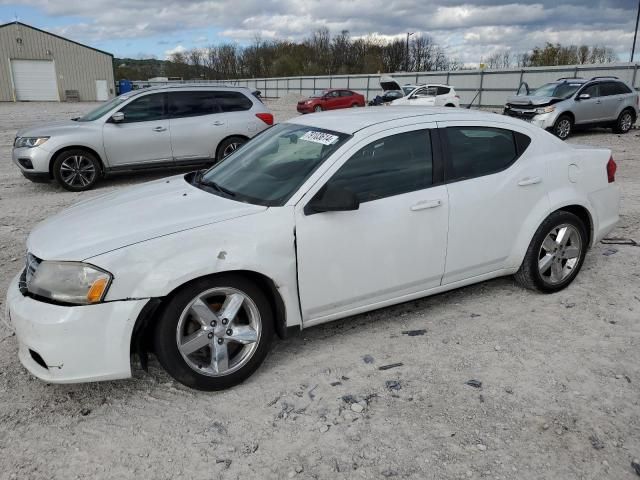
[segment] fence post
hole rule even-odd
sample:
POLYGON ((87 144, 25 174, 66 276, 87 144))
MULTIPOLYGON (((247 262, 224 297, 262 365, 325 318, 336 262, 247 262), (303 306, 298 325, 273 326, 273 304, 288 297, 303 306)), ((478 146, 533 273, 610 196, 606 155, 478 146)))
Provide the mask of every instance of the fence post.
POLYGON ((449 85, 450 83, 450 72, 449 70, 447 71, 446 84, 449 85))
POLYGON ((313 80, 313 93, 311 94, 315 94, 316 90, 316 78, 314 75, 313 80))
POLYGON ((484 70, 481 70, 480 75, 480 83, 479 90, 478 103, 478 107, 481 108, 482 106, 482 98, 483 86, 484 70))
POLYGON ((366 92, 366 96, 367 102, 369 101, 369 97, 370 83, 370 77, 371 76, 367 75, 367 81, 366 92))
POLYGON ((637 76, 638 66, 637 62, 634 66, 634 70, 632 80, 632 88, 634 89, 636 88, 635 84, 637 76))
POLYGON ((351 88, 350 87, 350 77, 348 74, 347 79, 347 89, 351 88))

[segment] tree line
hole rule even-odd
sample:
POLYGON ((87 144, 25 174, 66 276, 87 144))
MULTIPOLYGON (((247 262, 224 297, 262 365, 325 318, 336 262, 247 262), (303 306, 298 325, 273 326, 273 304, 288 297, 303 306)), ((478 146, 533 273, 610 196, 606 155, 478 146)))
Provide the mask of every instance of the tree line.
MULTIPOLYGON (((234 43, 226 43, 172 53, 167 60, 147 59, 115 59, 116 77, 134 80, 146 80, 153 77, 172 77, 186 79, 218 80, 244 78, 353 74, 406 71, 412 72, 425 71, 457 70, 465 68, 460 61, 450 56, 428 34, 418 33, 411 37, 407 47, 406 40, 399 38, 388 40, 378 36, 352 37, 346 29, 333 37, 327 28, 321 28, 299 42, 284 40, 264 40, 257 36, 249 46, 240 46, 234 43)), ((488 68, 499 68, 611 62, 617 60, 611 48, 604 47, 568 46, 548 43, 543 47, 536 47, 530 52, 515 54, 508 50, 495 53, 483 61, 488 68)))

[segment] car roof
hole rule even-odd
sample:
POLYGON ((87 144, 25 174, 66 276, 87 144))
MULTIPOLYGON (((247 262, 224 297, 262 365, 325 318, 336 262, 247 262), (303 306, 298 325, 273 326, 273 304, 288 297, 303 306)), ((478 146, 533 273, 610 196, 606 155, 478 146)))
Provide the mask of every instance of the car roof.
POLYGON ((445 107, 395 106, 336 110, 293 117, 285 122, 341 132, 341 133, 352 134, 371 126, 405 118, 414 118, 418 121, 439 121, 454 120, 458 121, 473 120, 479 120, 498 121, 506 123, 519 124, 520 121, 507 116, 500 116, 494 113, 474 110, 445 107))
POLYGON ((222 84, 204 84, 195 83, 191 84, 156 85, 133 90, 122 95, 129 97, 139 95, 145 93, 152 92, 178 90, 217 89, 222 89, 234 91, 240 91, 251 93, 252 90, 245 86, 234 86, 222 84))

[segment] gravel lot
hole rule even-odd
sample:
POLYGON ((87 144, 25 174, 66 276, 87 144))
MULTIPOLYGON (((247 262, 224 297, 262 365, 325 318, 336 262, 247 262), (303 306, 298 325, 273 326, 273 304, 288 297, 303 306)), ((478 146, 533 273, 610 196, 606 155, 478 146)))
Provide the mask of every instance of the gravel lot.
MULTIPOLYGON (((80 385, 48 385, 32 378, 18 362, 16 339, 4 325, 0 326, 0 478, 33 479, 112 478, 195 479, 278 478, 323 479, 389 478, 432 479, 481 478, 498 479, 633 479, 632 460, 640 455, 640 247, 598 244, 587 256, 583 270, 572 285, 561 293, 545 296, 522 290, 508 277, 306 330, 293 338, 277 342, 262 368, 242 386, 220 393, 195 393, 174 382, 152 360, 150 374, 137 369, 132 380, 80 385), (470 378, 482 381, 481 389, 465 385, 470 378), (400 362, 404 365, 385 371, 377 367, 400 362), (425 330, 423 335, 407 336, 405 330, 425 330)), ((4 302, 8 281, 22 267, 25 239, 37 222, 81 199, 167 174, 137 174, 110 178, 92 192, 73 194, 52 185, 33 184, 22 177, 9 159, 16 129, 41 121, 68 118, 93 108, 94 104, 0 104, 0 301, 4 302)), ((640 240, 640 130, 621 136, 602 130, 574 136, 572 142, 611 147, 619 167, 617 178, 623 194, 621 223, 611 236, 640 240)), ((270 103, 279 121, 294 115, 294 98, 270 103)))

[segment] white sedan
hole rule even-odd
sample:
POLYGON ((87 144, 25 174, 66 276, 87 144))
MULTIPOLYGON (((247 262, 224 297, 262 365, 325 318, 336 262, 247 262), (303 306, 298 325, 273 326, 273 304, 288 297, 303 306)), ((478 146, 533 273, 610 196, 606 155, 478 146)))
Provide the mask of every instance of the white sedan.
POLYGON ((159 180, 79 203, 37 226, 29 237, 26 269, 11 283, 8 293, 8 317, 17 334, 20 360, 31 373, 48 382, 82 382, 130 377, 130 354, 153 351, 166 370, 178 381, 196 389, 215 390, 233 386, 250 376, 265 358, 274 334, 284 336, 288 327, 303 328, 501 276, 514 275, 526 287, 552 293, 568 286, 580 271, 588 248, 604 237, 618 222, 619 192, 614 182, 616 166, 608 149, 576 148, 525 122, 493 114, 445 108, 392 108, 329 112, 299 117, 268 129, 212 169, 159 180))

